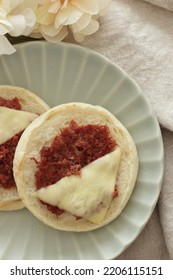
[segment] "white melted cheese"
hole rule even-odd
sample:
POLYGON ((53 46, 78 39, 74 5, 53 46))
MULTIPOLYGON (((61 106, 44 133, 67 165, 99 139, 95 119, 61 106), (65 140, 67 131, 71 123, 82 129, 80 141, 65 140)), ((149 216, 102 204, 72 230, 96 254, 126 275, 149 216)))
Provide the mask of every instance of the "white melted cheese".
POLYGON ((114 151, 94 161, 81 169, 81 174, 68 176, 63 178, 56 183, 49 186, 41 189, 35 192, 34 195, 42 201, 47 203, 53 206, 57 206, 61 209, 65 210, 76 216, 82 217, 94 223, 98 224, 104 219, 106 215, 113 198, 114 186, 115 188, 117 174, 120 161, 121 153, 120 148, 116 148, 114 151))
POLYGON ((9 108, 4 107, 0 107, 0 144, 2 144, 4 143, 18 133, 24 130, 38 115, 29 112, 17 110, 9 108))

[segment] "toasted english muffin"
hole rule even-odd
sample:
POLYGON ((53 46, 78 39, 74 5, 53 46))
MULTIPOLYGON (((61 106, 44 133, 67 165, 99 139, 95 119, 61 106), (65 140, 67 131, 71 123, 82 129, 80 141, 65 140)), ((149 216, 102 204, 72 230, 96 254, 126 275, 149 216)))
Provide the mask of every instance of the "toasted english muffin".
MULTIPOLYGON (((83 103, 74 102, 57 106, 49 110, 31 123, 25 130, 20 139, 15 153, 13 170, 15 179, 19 194, 23 202, 26 206, 39 220, 48 225, 59 230, 79 232, 93 230, 101 227, 113 221, 121 212, 127 203, 133 190, 137 176, 138 170, 138 157, 135 143, 126 128, 108 111, 101 107, 83 103), (71 131, 71 123, 75 121, 76 130, 83 127, 88 129, 92 126, 99 127, 106 127, 109 132, 109 138, 116 143, 110 152, 100 157, 82 167, 78 173, 74 174, 68 174, 62 178, 56 183, 44 185, 44 179, 51 171, 48 167, 42 178, 38 178, 36 175, 40 167, 41 157, 41 151, 48 149, 59 135, 65 135, 68 139, 68 134, 66 130, 71 131), (60 210, 60 214, 57 215, 54 211, 50 210, 50 205, 60 210), (44 187, 38 188, 37 182, 41 179, 44 187), (115 185, 118 194, 114 198, 115 185)), ((74 147, 82 158, 82 151, 78 148, 83 139, 80 137, 74 147)), ((60 148, 59 152, 63 154, 63 149, 67 151, 71 149, 70 142, 68 147, 60 148)), ((52 155, 48 156, 47 161, 51 161, 54 156, 54 150, 52 155)), ((73 166, 69 166, 69 171, 74 170, 73 166)), ((66 156, 62 160, 63 165, 66 161, 66 156)), ((70 140, 76 136, 70 135, 70 140)), ((88 140, 88 148, 90 145, 90 140, 88 140)), ((56 142, 62 142, 62 139, 56 142)), ((90 131, 89 129, 88 136, 89 137, 90 131)), ((103 141, 101 139, 95 141, 103 141)))
MULTIPOLYGON (((28 121, 28 124, 34 119, 49 109, 49 106, 35 94, 28 90, 20 87, 5 85, 0 85, 0 157, 1 155, 0 162, 0 210, 17 210, 25 207, 19 197, 17 189, 15 186, 10 186, 10 183, 8 183, 8 188, 5 187, 4 178, 8 174, 4 174, 2 170, 5 162, 9 160, 9 157, 6 157, 5 152, 6 148, 2 146, 4 146, 12 137, 21 132, 20 128, 21 126, 23 131, 24 127, 24 123, 22 123, 22 119, 24 115, 25 121, 25 125, 28 121), (14 108, 14 102, 17 102, 19 109, 14 108)), ((10 144, 8 144, 9 153, 10 151, 10 144)), ((11 173, 9 169, 10 175, 11 173)))

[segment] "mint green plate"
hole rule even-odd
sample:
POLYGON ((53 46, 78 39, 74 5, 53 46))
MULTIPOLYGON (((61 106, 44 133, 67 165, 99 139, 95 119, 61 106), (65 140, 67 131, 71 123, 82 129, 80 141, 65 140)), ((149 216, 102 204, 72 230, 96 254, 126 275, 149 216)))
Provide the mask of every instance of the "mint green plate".
POLYGON ((24 87, 29 89, 36 93, 51 106, 54 106, 66 102, 77 101, 100 105, 112 112, 124 125, 130 132, 136 144, 139 156, 139 160, 140 168, 135 188, 129 201, 125 208, 118 218, 108 225, 100 229, 84 233, 77 233, 63 232, 50 228, 39 221, 26 209, 14 212, 0 212, 0 259, 110 259, 115 258, 122 252, 135 240, 146 224, 152 213, 158 199, 162 183, 163 173, 163 145, 159 126, 152 109, 138 86, 123 70, 106 58, 99 54, 87 49, 74 45, 66 43, 61 43, 57 45, 39 41, 21 44, 16 46, 17 52, 10 56, 0 56, 0 84, 6 84, 24 87))

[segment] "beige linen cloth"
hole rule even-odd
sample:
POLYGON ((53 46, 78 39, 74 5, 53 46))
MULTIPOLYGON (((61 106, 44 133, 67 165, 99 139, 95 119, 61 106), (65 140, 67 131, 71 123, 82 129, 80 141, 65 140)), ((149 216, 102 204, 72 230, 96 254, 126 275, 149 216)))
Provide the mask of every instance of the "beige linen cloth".
MULTIPOLYGON (((123 68, 126 72, 132 76, 142 89, 146 97, 150 102, 154 110, 162 129, 165 152, 165 173, 163 185, 158 203, 149 222, 140 235, 129 248, 116 259, 153 259, 157 260, 168 259, 173 259, 173 0, 113 0, 108 12, 100 21, 100 28, 98 32, 85 39, 82 45, 103 54, 123 68)), ((69 37, 67 41, 73 41, 69 37)))

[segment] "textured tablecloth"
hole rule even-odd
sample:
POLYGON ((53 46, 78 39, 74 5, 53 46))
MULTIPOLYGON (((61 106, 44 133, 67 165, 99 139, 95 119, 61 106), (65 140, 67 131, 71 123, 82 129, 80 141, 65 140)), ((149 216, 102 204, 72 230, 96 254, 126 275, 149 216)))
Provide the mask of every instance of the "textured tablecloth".
MULTIPOLYGON (((116 259, 173 259, 173 169, 173 86, 173 0, 166 1, 164 0, 113 0, 108 13, 100 20, 100 28, 97 33, 85 39, 82 45, 92 49, 106 56, 125 70, 141 87, 146 97, 152 105, 162 129, 165 152, 165 173, 163 185, 158 203, 150 220, 140 235, 130 247, 116 259)), ((70 37, 66 41, 74 42, 70 37)))
MULTIPOLYGON (((139 236, 117 259, 142 259, 153 260, 173 259, 173 163, 173 81, 173 0, 112 0, 110 8, 107 14, 101 18, 99 31, 91 36, 85 39, 82 45, 103 54, 121 67, 137 82, 142 89, 146 97, 152 105, 161 127, 163 137, 165 152, 165 172, 163 184, 159 200, 155 209, 148 223, 139 236)), ((76 43, 70 35, 65 41, 76 43)), ((18 41, 14 40, 15 44, 18 41)))

